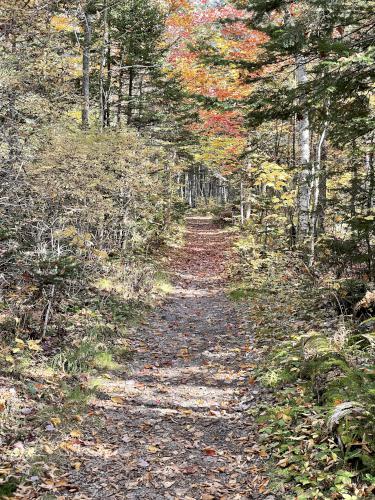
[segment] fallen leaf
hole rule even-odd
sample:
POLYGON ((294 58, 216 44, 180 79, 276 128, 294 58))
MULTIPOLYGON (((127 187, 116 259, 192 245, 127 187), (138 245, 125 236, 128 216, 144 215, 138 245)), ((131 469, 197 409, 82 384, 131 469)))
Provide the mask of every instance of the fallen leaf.
POLYGON ((152 445, 148 445, 150 446, 147 446, 147 451, 151 453, 156 453, 161 450, 158 449, 160 448, 158 448, 152 445))
POLYGON ((53 449, 47 444, 46 443, 43 447, 43 450, 49 455, 51 455, 53 453, 53 449))
POLYGON ((42 347, 40 345, 40 339, 39 341, 35 340, 28 340, 27 343, 29 349, 35 351, 41 351, 42 349, 42 347))
POLYGON ((216 456, 217 454, 216 450, 212 448, 204 448, 202 451, 205 455, 210 456, 216 456))
POLYGON ((56 481, 52 479, 48 480, 44 480, 46 481, 42 484, 41 483, 41 488, 49 490, 53 490, 68 486, 68 481, 64 480, 58 480, 56 481))
POLYGON ((181 413, 183 413, 187 415, 189 415, 193 413, 191 409, 183 409, 182 408, 181 413))
POLYGON ((285 468, 283 467, 287 467, 287 466, 289 462, 287 457, 282 459, 275 465, 285 468))
POLYGON ((120 404, 124 402, 124 398, 120 396, 113 396, 115 397, 111 397, 111 401, 117 404, 120 404))
POLYGON ((194 465, 191 466, 188 466, 182 469, 181 470, 182 473, 188 475, 194 474, 199 471, 198 466, 194 465))
POLYGON ((165 487, 166 489, 171 487, 174 483, 175 485, 175 481, 165 481, 167 482, 163 482, 164 489, 165 487))
POLYGON ((137 463, 137 465, 141 466, 139 467, 143 467, 145 468, 149 466, 149 463, 143 459, 141 458, 137 463))

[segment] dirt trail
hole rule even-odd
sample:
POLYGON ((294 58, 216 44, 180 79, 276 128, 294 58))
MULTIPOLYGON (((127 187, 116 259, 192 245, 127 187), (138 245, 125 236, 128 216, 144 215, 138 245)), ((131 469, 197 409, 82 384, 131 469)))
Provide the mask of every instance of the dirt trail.
POLYGON ((133 333, 132 343, 137 351, 129 372, 122 380, 109 380, 105 390, 109 397, 94 402, 94 409, 104 413, 105 427, 95 437, 95 446, 82 447, 82 466, 72 479, 79 489, 74 498, 103 499, 202 499, 225 499, 229 500, 263 498, 264 482, 252 418, 242 409, 257 398, 259 390, 247 371, 253 360, 246 324, 246 315, 239 305, 232 303, 225 295, 226 269, 232 238, 206 218, 189 218, 185 246, 172 258, 174 291, 163 304, 150 315, 145 323, 133 333))

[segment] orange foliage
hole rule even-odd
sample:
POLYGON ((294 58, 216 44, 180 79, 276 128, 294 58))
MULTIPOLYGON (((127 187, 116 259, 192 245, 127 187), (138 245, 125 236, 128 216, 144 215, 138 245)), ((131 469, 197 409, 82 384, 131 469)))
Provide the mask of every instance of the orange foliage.
MULTIPOLYGON (((236 9, 233 5, 218 6, 214 7, 204 0, 199 3, 186 0, 169 0, 174 7, 167 21, 167 43, 170 47, 168 62, 168 70, 171 75, 179 78, 188 93, 208 97, 221 102, 229 100, 240 101, 246 98, 252 91, 252 86, 244 81, 244 71, 236 67, 235 60, 254 61, 267 37, 262 33, 249 29, 246 22, 250 15, 247 11, 236 9), (191 50, 195 46, 199 46, 202 40, 207 45, 210 52, 219 58, 221 57, 234 63, 220 66, 203 61, 198 50, 191 50), (231 23, 221 23, 217 21, 231 19, 231 23)), ((235 171, 239 163, 239 158, 246 143, 246 134, 240 110, 230 111, 212 111, 205 110, 200 112, 200 122, 191 128, 201 136, 201 148, 200 159, 213 167, 223 168, 227 171, 235 171)))

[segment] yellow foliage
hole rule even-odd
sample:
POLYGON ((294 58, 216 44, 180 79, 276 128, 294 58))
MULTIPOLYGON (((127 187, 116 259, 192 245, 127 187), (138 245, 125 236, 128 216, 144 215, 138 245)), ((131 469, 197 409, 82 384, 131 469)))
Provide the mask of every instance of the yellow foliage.
POLYGON ((223 170, 227 172, 232 171, 239 166, 240 162, 239 158, 241 154, 246 146, 246 139, 241 137, 219 136, 215 135, 213 136, 204 137, 201 142, 201 146, 195 156, 196 161, 204 163, 207 167, 223 170))
POLYGON ((290 180, 290 174, 286 171, 284 167, 276 163, 270 162, 263 162, 260 167, 260 172, 257 176, 256 180, 255 185, 264 185, 272 188, 278 191, 286 187, 290 180))
POLYGON ((51 26, 57 31, 68 31, 66 32, 80 31, 80 28, 74 23, 72 19, 65 15, 56 15, 51 18, 51 26))

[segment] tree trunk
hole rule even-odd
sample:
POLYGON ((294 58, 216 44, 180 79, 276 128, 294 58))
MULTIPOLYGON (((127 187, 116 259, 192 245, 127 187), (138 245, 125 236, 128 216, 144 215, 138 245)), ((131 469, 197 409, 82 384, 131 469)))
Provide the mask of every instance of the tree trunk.
POLYGON ((124 63, 124 50, 123 46, 121 46, 120 51, 120 67, 118 81, 118 91, 117 112, 116 118, 117 128, 121 128, 122 109, 123 93, 123 87, 124 71, 123 67, 124 63))
MULTIPOLYGON (((374 165, 373 156, 373 152, 368 152, 365 159, 368 178, 367 208, 370 215, 372 215, 373 203, 374 188, 375 178, 374 165)), ((371 236, 372 231, 371 231, 370 226, 366 231, 367 256, 368 258, 368 269, 370 280, 373 280, 375 276, 374 270, 373 257, 373 249, 372 245, 371 236)))
POLYGON ((90 102, 90 54, 92 33, 91 28, 91 17, 88 12, 84 12, 84 16, 83 27, 84 35, 83 50, 82 69, 83 73, 82 86, 83 103, 82 112, 82 127, 86 130, 89 126, 90 102))
POLYGON ((139 95, 138 114, 138 127, 139 129, 142 127, 142 123, 143 103, 143 90, 144 80, 144 76, 142 73, 140 77, 139 88, 139 95))
POLYGON ((103 26, 102 52, 101 57, 99 75, 99 94, 100 116, 100 126, 102 129, 106 126, 108 121, 107 116, 107 106, 108 94, 107 96, 108 88, 107 90, 108 84, 110 68, 108 71, 109 57, 109 36, 108 17, 108 13, 107 0, 104 3, 103 26), (105 81, 105 75, 104 77, 105 68, 107 68, 107 81, 105 81))
MULTIPOLYGON (((297 202, 298 206, 298 236, 302 239, 308 236, 309 228, 309 217, 311 190, 310 177, 311 177, 310 154, 310 126, 308 110, 305 108, 298 117, 298 121, 301 171, 299 177, 297 202)), ((296 58, 296 80, 298 86, 303 86, 307 81, 307 76, 305 66, 305 58, 299 54, 296 58)), ((301 100, 304 100, 303 95, 301 100)))
POLYGON ((357 212, 357 199, 359 183, 358 178, 358 166, 357 162, 358 162, 356 155, 356 146, 355 141, 353 141, 352 148, 352 169, 351 175, 352 173, 351 180, 351 198, 350 205, 351 217, 355 216, 357 212))
POLYGON ((315 258, 315 242, 317 234, 318 207, 319 203, 320 191, 321 163, 322 155, 322 149, 326 138, 327 128, 327 124, 325 124, 323 131, 321 135, 317 149, 316 162, 313 172, 313 201, 311 213, 311 223, 310 246, 310 250, 309 263, 310 267, 314 262, 315 258))
POLYGON ((243 181, 241 177, 240 186, 240 215, 241 225, 245 224, 244 223, 245 218, 244 209, 244 190, 243 181))
POLYGON ((128 96, 127 117, 127 124, 130 125, 132 121, 132 100, 133 94, 134 74, 134 68, 130 66, 129 73, 128 96))
POLYGON ((368 179, 367 200, 367 207, 370 211, 373 207, 374 203, 374 192, 375 184, 374 161, 374 156, 373 152, 368 152, 366 155, 366 167, 368 179))
POLYGON ((110 109, 111 87, 111 75, 112 77, 111 68, 111 49, 110 28, 108 20, 107 22, 107 62, 106 66, 107 72, 106 78, 105 93, 104 119, 104 122, 107 127, 110 127, 110 109))
POLYGON ((322 145, 321 158, 320 174, 319 183, 319 191, 317 211, 317 218, 316 229, 317 235, 323 234, 325 230, 325 214, 327 203, 327 171, 326 167, 327 153, 327 147, 325 143, 322 145))

